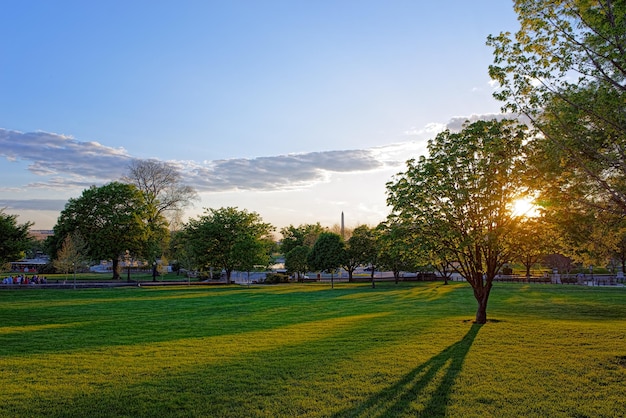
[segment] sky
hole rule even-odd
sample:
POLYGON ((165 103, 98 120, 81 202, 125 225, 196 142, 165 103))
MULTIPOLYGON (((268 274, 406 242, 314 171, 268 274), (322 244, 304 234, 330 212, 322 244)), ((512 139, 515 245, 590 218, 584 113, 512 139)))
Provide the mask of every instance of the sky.
POLYGON ((134 159, 154 159, 174 164, 183 175, 183 182, 197 190, 201 199, 185 211, 184 221, 201 215, 205 209, 233 206, 256 213, 277 228, 318 222, 329 227, 340 223, 343 211, 347 227, 379 224, 387 215, 385 184, 405 168, 405 161, 425 154, 427 141, 444 129, 458 129, 463 122, 500 113, 501 104, 491 97, 495 87, 488 76, 488 67, 493 61, 493 52, 485 43, 488 35, 518 29, 512 2, 504 0, 332 0, 136 0, 130 1, 0 0, 0 206, 6 214, 18 214, 18 223, 33 222, 33 229, 52 229, 69 198, 79 197, 84 189, 121 179, 134 159))

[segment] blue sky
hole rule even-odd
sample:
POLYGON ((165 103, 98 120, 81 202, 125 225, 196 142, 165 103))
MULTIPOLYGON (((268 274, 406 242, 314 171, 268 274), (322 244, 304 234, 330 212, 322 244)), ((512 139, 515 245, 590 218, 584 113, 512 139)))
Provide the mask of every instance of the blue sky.
POLYGON ((19 222, 33 221, 36 229, 51 229, 68 198, 79 196, 84 188, 120 179, 131 160, 153 158, 176 164, 202 198, 185 216, 196 216, 209 207, 235 206, 257 212, 276 227, 318 222, 328 226, 338 223, 343 210, 349 227, 364 223, 375 225, 386 217, 385 183, 401 170, 406 160, 424 153, 426 140, 445 127, 456 128, 466 119, 499 112, 500 104, 491 97, 493 88, 487 73, 493 52, 485 45, 487 35, 517 29, 512 3, 504 0, 398 1, 253 0, 213 1, 70 1, 2 0, 0 22, 0 208, 19 215, 19 222))

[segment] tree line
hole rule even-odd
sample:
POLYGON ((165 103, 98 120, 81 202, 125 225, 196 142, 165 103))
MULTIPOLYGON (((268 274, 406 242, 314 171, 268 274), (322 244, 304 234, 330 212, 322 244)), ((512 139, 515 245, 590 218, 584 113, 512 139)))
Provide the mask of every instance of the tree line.
MULTIPOLYGON (((489 35, 487 42, 495 56, 488 73, 499 86, 494 96, 501 101, 504 118, 466 123, 459 132, 445 130, 428 141, 427 154, 407 161, 405 169, 387 183, 387 202, 391 212, 385 221, 374 227, 358 226, 347 240, 315 223, 283 228, 280 252, 285 254, 287 269, 300 277, 307 271, 333 271, 342 265, 351 277, 355 267, 364 263, 383 266, 395 272, 420 267, 438 270, 444 278, 456 271, 470 284, 477 302, 476 323, 487 322, 487 305, 494 279, 507 263, 518 260, 529 269, 543 254, 559 254, 583 265, 612 263, 626 268, 626 43, 626 4, 609 0, 568 0, 557 2, 514 0, 519 24, 518 32, 489 35), (538 208, 536 217, 515 213, 515 201, 530 198, 538 208)), ((277 250, 272 239, 274 227, 264 222, 257 213, 235 208, 206 209, 204 214, 181 225, 180 213, 197 195, 193 189, 181 183, 181 177, 174 167, 155 161, 136 161, 123 180, 85 190, 79 198, 70 199, 60 216, 48 246, 54 257, 84 254, 91 260, 110 259, 116 268, 125 253, 151 261, 168 256, 187 268, 219 268, 229 272, 267 265, 270 253, 277 250)), ((3 236, 0 256, 4 262, 24 251, 26 225, 17 225, 14 217, 0 213, 3 236)))

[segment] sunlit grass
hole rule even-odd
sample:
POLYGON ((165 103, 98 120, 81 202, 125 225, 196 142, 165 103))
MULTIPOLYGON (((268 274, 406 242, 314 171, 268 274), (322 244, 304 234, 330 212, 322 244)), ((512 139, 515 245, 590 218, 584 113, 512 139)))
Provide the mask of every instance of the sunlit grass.
POLYGON ((191 287, 84 290, 37 290, 0 292, 0 376, 0 416, 181 416, 334 417, 441 416, 619 416, 626 408, 623 386, 626 379, 626 290, 568 286, 497 284, 488 311, 492 321, 482 327, 472 324, 475 306, 470 287, 456 282, 446 287, 440 283, 381 283, 373 290, 369 284, 337 284, 334 290, 323 284, 278 286, 199 288, 191 287))

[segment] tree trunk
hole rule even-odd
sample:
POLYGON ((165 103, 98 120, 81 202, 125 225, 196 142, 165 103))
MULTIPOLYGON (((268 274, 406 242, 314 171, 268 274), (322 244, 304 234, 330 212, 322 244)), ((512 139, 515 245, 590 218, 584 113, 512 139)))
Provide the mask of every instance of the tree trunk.
POLYGON ((120 278, 118 268, 119 270, 119 261, 118 259, 114 259, 112 260, 113 264, 112 268, 113 272, 113 280, 117 280, 120 278))
POLYGON ((486 284, 486 285, 474 288, 474 295, 478 303, 478 307, 476 313, 475 324, 485 324, 487 321, 487 305, 491 287, 490 283, 486 284))
POLYGON ((478 308, 476 314, 475 323, 478 324, 485 324, 487 321, 487 301, 485 300, 478 300, 478 308))

